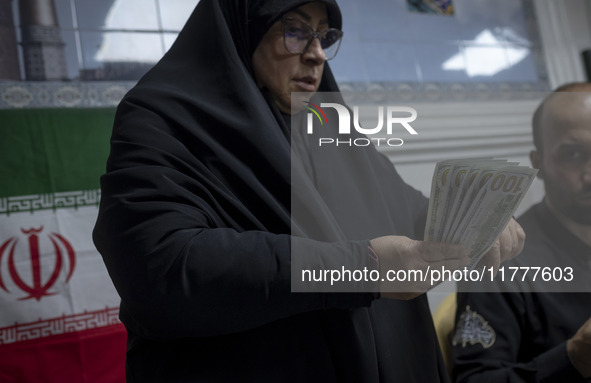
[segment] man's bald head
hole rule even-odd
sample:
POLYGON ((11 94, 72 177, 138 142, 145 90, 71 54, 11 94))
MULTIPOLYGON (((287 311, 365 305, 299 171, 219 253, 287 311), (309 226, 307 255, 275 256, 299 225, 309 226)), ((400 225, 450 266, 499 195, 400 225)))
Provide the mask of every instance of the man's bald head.
POLYGON ((573 82, 561 86, 555 89, 555 91, 545 98, 535 111, 532 121, 533 133, 533 140, 537 151, 541 154, 543 153, 543 135, 544 125, 551 125, 547 123, 549 119, 553 119, 553 116, 557 117, 570 114, 578 110, 572 110, 582 106, 575 101, 582 101, 581 98, 591 93, 591 83, 585 82, 573 82), (581 97, 576 97, 578 92, 581 97))

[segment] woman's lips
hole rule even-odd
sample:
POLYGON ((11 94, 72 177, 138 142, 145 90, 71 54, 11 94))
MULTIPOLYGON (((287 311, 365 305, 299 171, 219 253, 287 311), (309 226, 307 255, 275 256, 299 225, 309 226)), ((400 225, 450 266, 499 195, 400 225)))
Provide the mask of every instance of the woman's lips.
POLYGON ((311 92, 316 91, 316 81, 314 78, 310 77, 301 77, 303 78, 298 78, 294 79, 298 87, 299 87, 305 91, 311 92))

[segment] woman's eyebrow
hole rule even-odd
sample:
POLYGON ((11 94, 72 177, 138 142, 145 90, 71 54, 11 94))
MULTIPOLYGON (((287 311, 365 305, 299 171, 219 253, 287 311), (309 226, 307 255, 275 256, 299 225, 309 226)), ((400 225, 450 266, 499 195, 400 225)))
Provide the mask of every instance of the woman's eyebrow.
MULTIPOLYGON (((303 21, 309 22, 312 20, 311 16, 305 12, 298 9, 294 9, 289 13, 295 13, 305 20, 303 21)), ((319 25, 328 24, 328 19, 323 19, 319 21, 319 25)))

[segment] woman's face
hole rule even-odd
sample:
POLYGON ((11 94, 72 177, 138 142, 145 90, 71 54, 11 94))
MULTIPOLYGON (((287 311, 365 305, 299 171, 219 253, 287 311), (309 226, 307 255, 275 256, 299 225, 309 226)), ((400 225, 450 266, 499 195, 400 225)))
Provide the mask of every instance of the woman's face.
MULTIPOLYGON (((308 101, 317 90, 321 80, 326 57, 318 39, 314 38, 307 50, 302 54, 292 54, 285 49, 283 37, 284 33, 282 22, 278 20, 266 33, 257 47, 253 55, 253 67, 256 81, 259 88, 267 88, 282 113, 291 114, 291 92, 309 92, 303 101, 308 101)), ((283 15, 304 21, 318 32, 329 28, 327 13, 325 5, 320 3, 308 3, 283 15)), ((302 101, 301 105, 295 105, 299 110, 305 105, 302 101)))

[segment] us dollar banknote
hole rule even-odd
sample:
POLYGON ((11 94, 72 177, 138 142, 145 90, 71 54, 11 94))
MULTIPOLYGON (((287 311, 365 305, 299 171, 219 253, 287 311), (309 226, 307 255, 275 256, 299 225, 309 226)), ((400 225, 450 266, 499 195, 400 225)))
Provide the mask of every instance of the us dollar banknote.
POLYGON ((473 268, 493 245, 512 217, 536 176, 537 170, 511 162, 489 158, 446 160, 437 162, 433 176, 424 240, 460 244, 470 249, 471 262, 468 268, 473 268))

